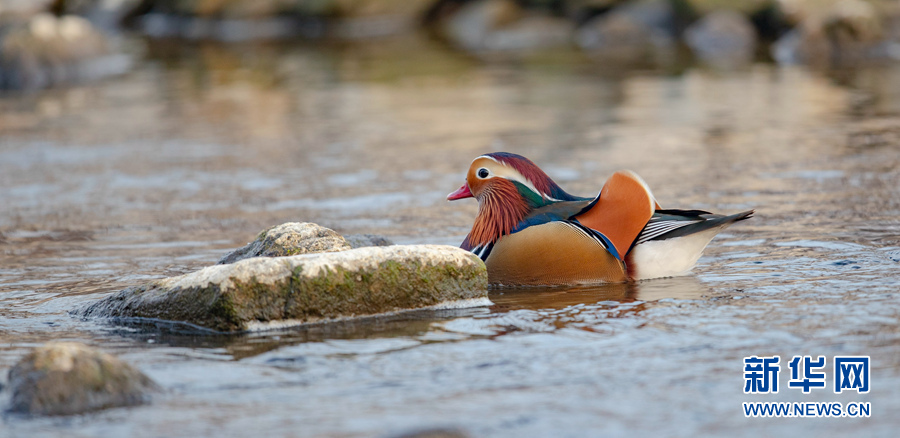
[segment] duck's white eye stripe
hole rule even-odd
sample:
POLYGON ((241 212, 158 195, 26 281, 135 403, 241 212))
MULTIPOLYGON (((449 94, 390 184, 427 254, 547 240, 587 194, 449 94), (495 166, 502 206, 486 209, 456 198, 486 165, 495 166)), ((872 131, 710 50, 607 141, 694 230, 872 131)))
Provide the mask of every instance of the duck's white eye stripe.
POLYGON ((487 158, 495 162, 500 166, 480 167, 476 173, 476 177, 483 179, 490 177, 500 177, 520 183, 542 198, 552 201, 560 201, 549 194, 539 191, 535 186, 533 182, 523 176, 518 170, 507 164, 500 162, 495 158, 487 155, 483 155, 475 159, 487 158), (488 172, 487 176, 482 176, 482 169, 488 172))
POLYGON ((483 156, 476 157, 476 159, 472 162, 479 160, 477 159, 485 158, 489 159, 497 163, 502 165, 503 163, 500 162, 500 161, 493 157, 488 155, 481 155, 483 156))

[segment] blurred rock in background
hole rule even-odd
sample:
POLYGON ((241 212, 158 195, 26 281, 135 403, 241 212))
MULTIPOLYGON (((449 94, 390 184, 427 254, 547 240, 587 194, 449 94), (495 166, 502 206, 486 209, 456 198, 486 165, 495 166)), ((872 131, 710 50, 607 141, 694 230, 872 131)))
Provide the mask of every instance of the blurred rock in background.
POLYGON ((820 2, 804 1, 785 2, 785 13, 795 24, 794 28, 773 44, 771 50, 773 58, 778 62, 784 64, 802 63, 820 65, 845 65, 870 59, 896 57, 896 50, 889 50, 889 46, 896 43, 896 35, 893 42, 886 38, 889 32, 884 28, 892 23, 895 33, 899 4, 884 2, 869 2, 862 0, 841 0, 836 2, 820 2))
POLYGON ((358 39, 392 35, 409 32, 417 28, 421 17, 434 0, 256 0, 252 1, 232 0, 142 0, 128 17, 146 34, 153 37, 176 37, 190 39, 212 39, 224 41, 238 41, 268 39, 281 39, 297 37, 318 38, 358 39))
POLYGON ((0 0, 0 22, 17 21, 31 17, 37 14, 48 10, 53 1, 51 0, 0 0))
POLYGON ((608 12, 593 17, 580 26, 576 33, 575 42, 582 50, 624 61, 637 61, 651 56, 670 55, 677 44, 679 19, 676 10, 671 1, 665 0, 637 0, 612 7, 608 12))
POLYGON ((72 83, 95 79, 124 72, 128 69, 130 62, 129 57, 116 53, 107 37, 99 31, 87 20, 79 16, 67 15, 59 17, 40 11, 50 6, 47 2, 33 2, 32 6, 38 4, 43 7, 15 8, 19 1, 11 2, 5 0, 0 3, 0 89, 38 89, 60 84, 72 83))
POLYGON ((142 0, 53 0, 50 5, 49 11, 58 16, 65 15, 77 15, 85 18, 105 33, 118 33, 121 28, 121 24, 129 14, 139 10, 142 0))
POLYGON ((527 10, 520 4, 512 0, 475 0, 462 4, 452 12, 436 22, 438 33, 447 40, 462 49, 475 52, 494 51, 514 51, 551 48, 570 45, 574 30, 574 25, 571 21, 545 13, 527 10))
POLYGON ((827 67, 900 58, 900 2, 875 0, 0 0, 0 87, 7 89, 35 89, 93 79, 127 71, 129 60, 118 52, 119 34, 130 29, 151 38, 222 41, 226 42, 313 39, 359 40, 413 34, 423 30, 461 50, 484 58, 512 52, 580 50, 611 67, 626 65, 660 66, 689 53, 710 67, 735 68, 763 58, 786 64, 800 63, 827 67))
MULTIPOLYGON (((734 11, 743 15, 748 16, 761 10, 772 4, 777 2, 777 0, 680 0, 696 13, 701 16, 717 11, 726 10, 734 11)), ((818 0, 809 0, 813 2, 818 0)))
POLYGON ((746 16, 734 10, 721 9, 711 12, 690 26, 685 32, 684 38, 686 43, 701 60, 719 67, 732 67, 746 64, 753 60, 757 42, 757 34, 753 25, 746 16))

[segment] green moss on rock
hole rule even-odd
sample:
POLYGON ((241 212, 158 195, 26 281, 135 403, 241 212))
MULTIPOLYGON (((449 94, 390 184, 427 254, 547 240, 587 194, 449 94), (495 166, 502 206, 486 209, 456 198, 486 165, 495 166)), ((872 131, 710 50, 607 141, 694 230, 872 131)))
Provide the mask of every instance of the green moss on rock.
POLYGON ((146 285, 127 289, 94 304, 81 311, 82 315, 91 317, 150 318, 183 322, 225 332, 254 329, 269 323, 279 324, 312 322, 414 309, 452 303, 487 304, 487 271, 482 261, 472 253, 454 247, 433 245, 396 245, 385 247, 370 247, 340 252, 272 258, 253 258, 226 265, 217 265, 186 275, 156 281, 146 285))

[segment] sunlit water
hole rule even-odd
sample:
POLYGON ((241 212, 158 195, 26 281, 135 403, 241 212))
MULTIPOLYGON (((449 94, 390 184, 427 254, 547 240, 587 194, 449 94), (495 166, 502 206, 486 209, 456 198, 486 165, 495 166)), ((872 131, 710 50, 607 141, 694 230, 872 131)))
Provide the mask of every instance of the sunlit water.
POLYGON ((119 354, 167 388, 151 405, 66 418, 0 417, 0 436, 380 436, 433 426, 458 426, 475 436, 718 435, 856 434, 894 436, 900 424, 900 205, 900 124, 891 118, 900 110, 900 68, 882 67, 833 74, 761 64, 729 73, 702 68, 620 69, 576 53, 529 55, 485 63, 416 38, 369 45, 312 47, 153 45, 133 73, 97 85, 0 98, 0 370, 5 370, 35 346, 50 340, 79 340, 119 354), (66 312, 125 287, 207 266, 266 227, 288 221, 312 221, 345 233, 381 233, 399 243, 459 243, 477 210, 474 201, 445 202, 475 156, 496 149, 528 155, 573 194, 593 195, 612 171, 628 167, 644 177, 664 207, 733 212, 756 208, 757 217, 734 226, 714 240, 690 277, 590 288, 503 289, 491 291, 492 307, 415 314, 243 336, 189 335, 165 327, 115 326, 72 318, 66 312), (873 362, 871 392, 865 395, 786 389, 789 372, 785 364, 779 395, 743 395, 743 356, 778 354, 783 361, 795 355, 870 355, 873 362), (871 419, 744 419, 743 401, 870 401, 871 419))

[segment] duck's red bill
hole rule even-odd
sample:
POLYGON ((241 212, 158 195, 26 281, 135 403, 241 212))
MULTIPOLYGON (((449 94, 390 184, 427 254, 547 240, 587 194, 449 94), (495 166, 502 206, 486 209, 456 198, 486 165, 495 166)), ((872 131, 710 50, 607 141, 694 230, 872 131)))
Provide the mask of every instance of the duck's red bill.
POLYGON ((473 197, 472 193, 469 189, 467 184, 463 184, 460 188, 453 192, 448 195, 447 198, 449 201, 461 199, 473 197))

